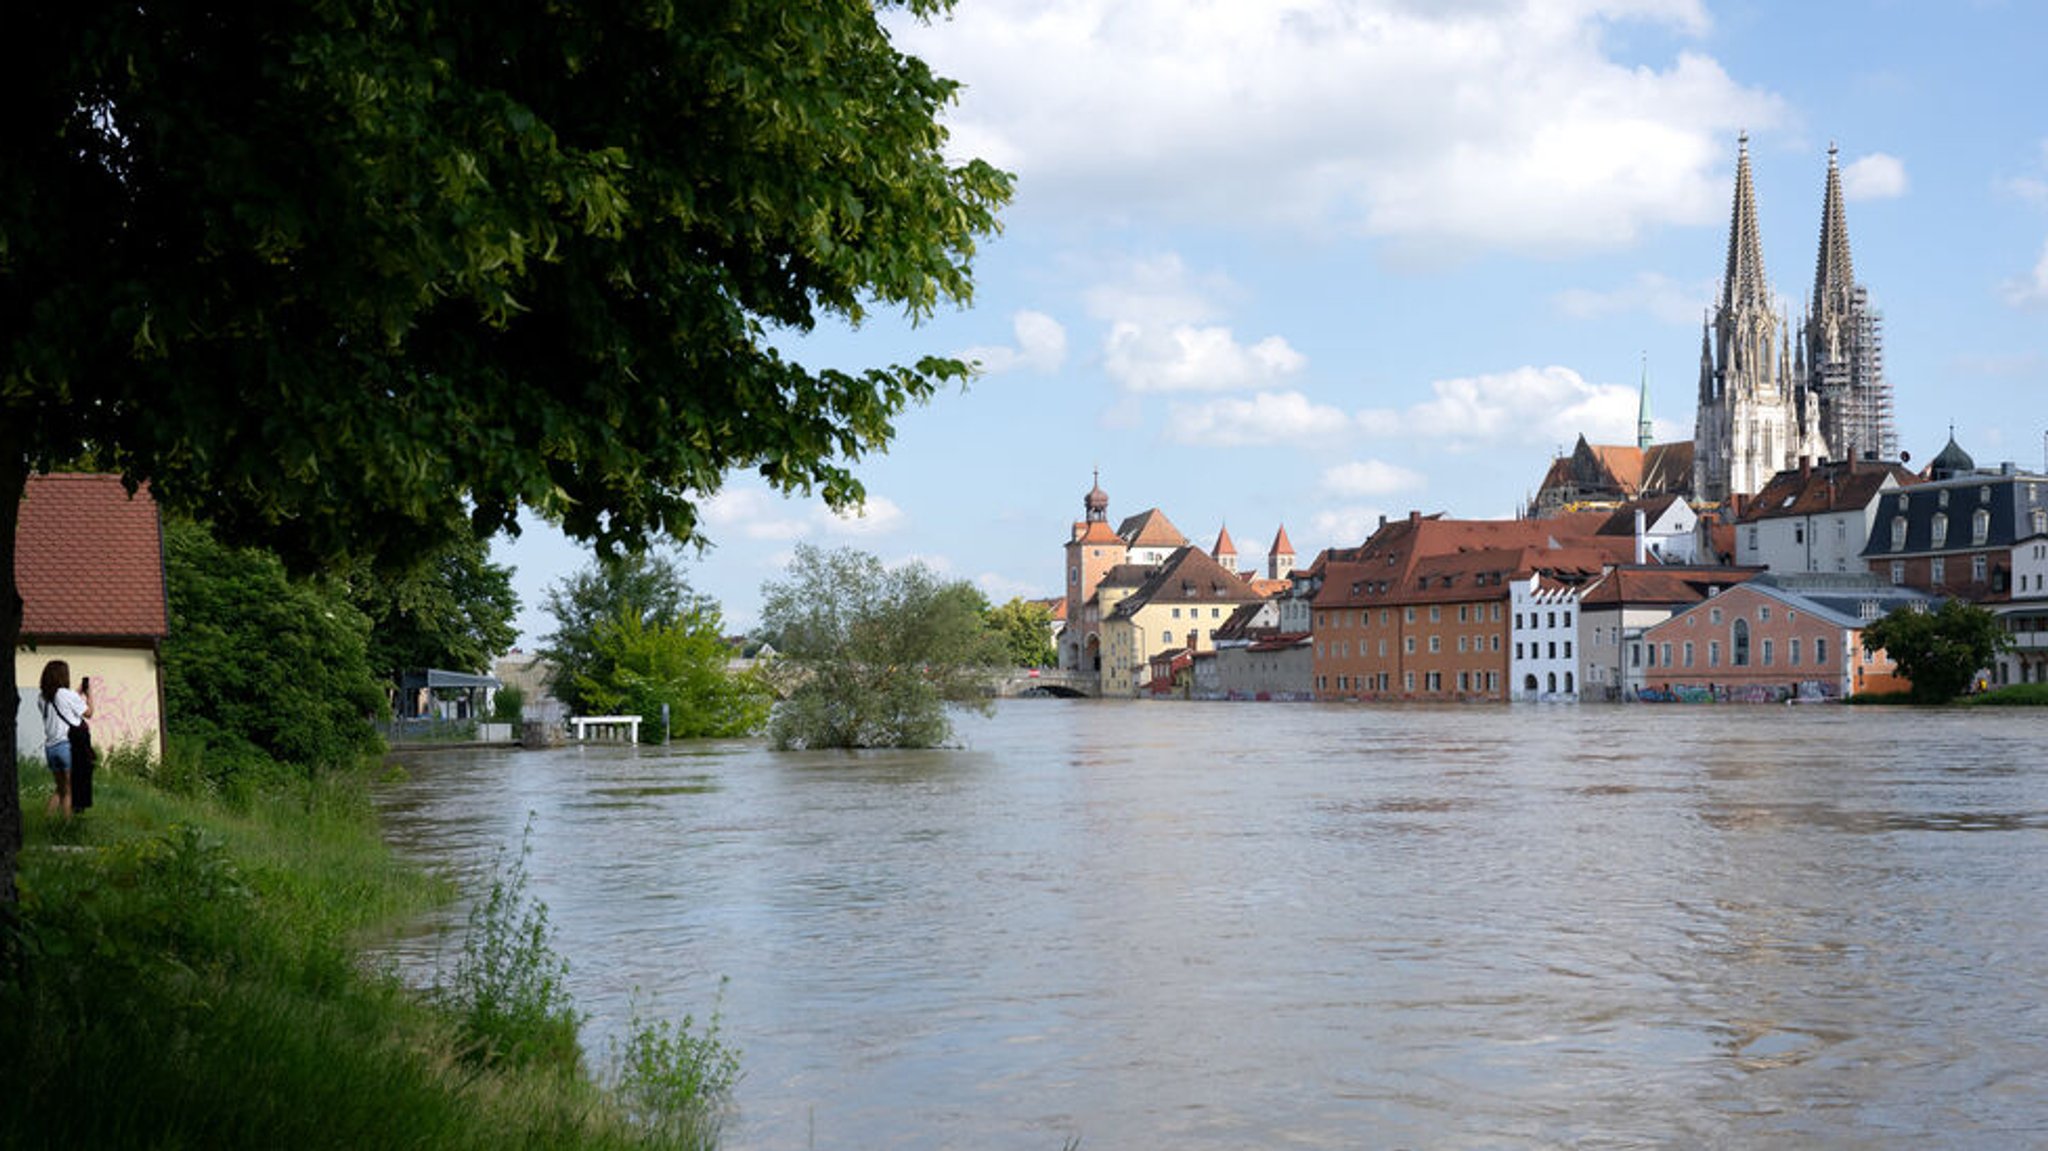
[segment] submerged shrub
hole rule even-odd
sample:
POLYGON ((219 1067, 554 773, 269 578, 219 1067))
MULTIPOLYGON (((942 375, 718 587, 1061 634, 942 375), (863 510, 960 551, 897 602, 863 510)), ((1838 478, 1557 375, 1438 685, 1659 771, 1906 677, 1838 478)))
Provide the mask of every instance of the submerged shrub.
POLYGON ((717 1012, 702 1032, 694 1029, 694 1019, 687 1015, 677 1024, 661 1019, 647 1021, 636 1003, 629 1036, 623 1046, 614 1045, 615 1096, 631 1120, 661 1140, 693 1149, 714 1147, 731 1091, 740 1073, 738 1053, 721 1040, 717 1012))
POLYGON ((581 1068, 578 1034, 582 1017, 575 1011, 566 987, 569 963, 553 949, 553 935, 546 904, 529 896, 526 862, 530 849, 531 819, 518 853, 508 861, 501 851, 485 894, 471 907, 461 953, 450 983, 435 989, 441 1001, 453 1011, 470 1042, 464 1056, 479 1065, 552 1066, 571 1073, 581 1068))

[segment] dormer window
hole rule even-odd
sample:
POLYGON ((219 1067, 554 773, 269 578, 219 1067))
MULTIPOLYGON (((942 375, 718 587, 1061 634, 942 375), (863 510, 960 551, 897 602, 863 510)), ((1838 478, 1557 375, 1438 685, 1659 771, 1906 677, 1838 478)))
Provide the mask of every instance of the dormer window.
POLYGON ((1973 513, 1972 520, 1972 542, 1975 546, 1984 544, 1988 538, 1990 519, 1990 512, 1986 509, 1980 508, 1973 513))
MULTIPOLYGON (((1935 547, 1947 546, 1947 518, 1945 514, 1937 512, 1932 518, 1930 546, 1935 547)), ((1947 496, 1945 491, 1942 496, 1947 496)))
POLYGON ((1900 514, 1893 521, 1891 527, 1891 544, 1892 550, 1903 550, 1905 547, 1908 524, 1904 515, 1900 514))

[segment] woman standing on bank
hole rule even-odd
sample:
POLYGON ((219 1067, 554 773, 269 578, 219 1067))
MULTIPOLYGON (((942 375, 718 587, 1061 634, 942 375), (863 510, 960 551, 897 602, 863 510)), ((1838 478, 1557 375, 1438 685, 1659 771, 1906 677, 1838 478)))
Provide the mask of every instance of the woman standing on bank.
POLYGON ((93 713, 89 676, 82 684, 84 695, 70 689, 70 670, 65 660, 51 660, 43 670, 40 682, 39 705, 44 724, 46 758, 54 780, 55 790, 47 807, 48 812, 60 813, 67 818, 72 815, 71 773, 72 766, 71 729, 85 722, 93 713))

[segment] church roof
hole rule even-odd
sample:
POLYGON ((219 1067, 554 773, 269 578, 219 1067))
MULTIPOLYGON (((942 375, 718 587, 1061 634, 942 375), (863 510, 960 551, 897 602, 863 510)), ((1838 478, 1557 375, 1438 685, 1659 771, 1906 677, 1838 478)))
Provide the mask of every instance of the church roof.
POLYGON ((1237 553, 1226 526, 1221 527, 1215 546, 1210 550, 1213 557, 1220 558, 1227 555, 1234 557, 1237 553))
POLYGON ((1287 535, 1284 525, 1280 525, 1268 554, 1291 556, 1295 554, 1293 546, 1287 535))
POLYGON ((1952 431, 1945 446, 1929 465, 1928 476, 1932 479, 1944 479, 1964 475, 1975 470, 1975 461, 1956 441, 1952 431))

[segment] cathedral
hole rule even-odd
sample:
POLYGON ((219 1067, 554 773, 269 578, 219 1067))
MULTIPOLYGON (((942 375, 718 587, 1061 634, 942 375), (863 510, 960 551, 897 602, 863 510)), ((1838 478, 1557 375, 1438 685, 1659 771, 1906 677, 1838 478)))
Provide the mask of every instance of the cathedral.
POLYGON ((1813 296, 1795 338, 1789 319, 1778 314, 1765 277, 1746 134, 1740 138, 1726 269, 1720 297, 1703 332, 1693 459, 1693 499, 1711 504, 1759 492, 1775 473, 1797 467, 1801 459, 1891 459, 1897 454, 1889 384, 1883 377, 1881 327, 1864 287, 1854 281, 1836 148, 1830 147, 1813 296))

